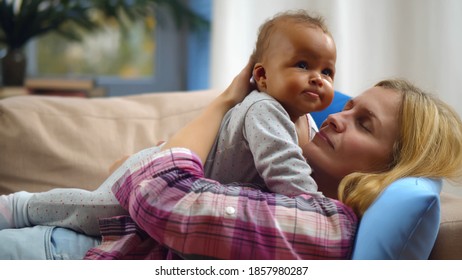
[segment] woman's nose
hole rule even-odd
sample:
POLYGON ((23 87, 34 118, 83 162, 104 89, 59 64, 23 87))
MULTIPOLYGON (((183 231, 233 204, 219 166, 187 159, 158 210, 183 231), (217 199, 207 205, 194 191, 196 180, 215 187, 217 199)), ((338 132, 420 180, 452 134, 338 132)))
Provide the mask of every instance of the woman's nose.
POLYGON ((337 114, 329 114, 326 120, 326 124, 331 127, 334 131, 339 132, 340 132, 344 131, 345 127, 345 124, 341 117, 339 113, 335 113, 337 114))

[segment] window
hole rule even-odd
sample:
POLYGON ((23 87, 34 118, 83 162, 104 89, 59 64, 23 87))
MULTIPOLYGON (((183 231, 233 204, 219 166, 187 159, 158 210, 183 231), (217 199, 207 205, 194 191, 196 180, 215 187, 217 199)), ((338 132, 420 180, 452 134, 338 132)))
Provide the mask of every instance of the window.
POLYGON ((134 79, 145 78, 153 75, 155 62, 154 58, 155 50, 155 20, 152 16, 140 21, 131 23, 126 32, 119 28, 117 24, 108 22, 104 29, 95 33, 85 35, 82 42, 75 42, 67 40, 58 35, 52 33, 39 38, 36 42, 35 53, 36 51, 36 71, 42 75, 49 75, 53 76, 65 74, 71 76, 117 76, 123 79, 134 79))
MULTIPOLYGON (((55 34, 48 34, 30 43, 27 50, 28 56, 27 72, 29 76, 94 77, 97 84, 107 89, 109 96, 115 96, 148 92, 171 91, 201 88, 208 87, 208 79, 209 33, 191 34, 186 30, 177 28, 172 20, 167 17, 163 17, 162 26, 157 25, 153 16, 131 24, 125 33, 115 24, 108 23, 106 29, 93 34, 86 34, 82 42, 71 42, 55 34), (192 73, 195 83, 188 82, 188 72, 192 73), (192 67, 191 63, 199 65, 201 67, 192 67)), ((210 1, 191 1, 201 4, 190 7, 195 11, 210 19, 210 1)))

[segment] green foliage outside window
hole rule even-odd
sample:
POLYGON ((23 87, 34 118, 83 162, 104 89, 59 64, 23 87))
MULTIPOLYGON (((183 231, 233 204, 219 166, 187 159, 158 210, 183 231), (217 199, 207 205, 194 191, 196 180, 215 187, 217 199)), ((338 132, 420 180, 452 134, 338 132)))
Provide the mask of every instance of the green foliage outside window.
POLYGON ((117 76, 125 79, 140 78, 153 76, 154 72, 155 56, 155 19, 152 17, 148 17, 143 20, 141 20, 130 23, 129 28, 130 32, 122 32, 117 24, 108 22, 105 27, 96 32, 90 33, 83 36, 81 40, 77 42, 66 40, 55 34, 48 34, 38 39, 35 48, 37 61, 36 68, 37 72, 42 76, 52 76, 65 73, 70 76, 117 76))
POLYGON ((192 11, 188 6, 186 1, 177 0, 8 0, 0 0, 0 51, 3 46, 7 51, 22 49, 30 40, 39 38, 38 43, 38 68, 46 73, 63 72, 97 74, 105 73, 110 75, 115 74, 128 77, 151 75, 156 44, 148 39, 154 38, 154 24, 161 26, 166 17, 170 17, 180 27, 185 25, 194 30, 208 27, 209 22, 192 11), (78 59, 79 52, 84 56, 86 52, 92 52, 85 45, 97 44, 99 39, 101 44, 117 44, 118 55, 111 55, 111 52, 104 53, 99 57, 85 61, 78 59), (61 66, 55 61, 64 59, 75 60, 73 65, 67 66, 61 66), (80 42, 81 51, 74 42, 80 42), (135 50, 132 44, 137 44, 135 50), (135 60, 130 56, 136 55, 135 60))

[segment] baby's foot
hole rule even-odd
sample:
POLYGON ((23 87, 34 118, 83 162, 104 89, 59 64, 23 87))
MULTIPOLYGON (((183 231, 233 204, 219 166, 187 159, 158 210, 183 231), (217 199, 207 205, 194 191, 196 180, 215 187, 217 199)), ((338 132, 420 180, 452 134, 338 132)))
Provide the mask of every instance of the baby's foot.
POLYGON ((13 224, 12 207, 11 208, 12 202, 12 196, 14 195, 10 194, 12 195, 1 195, 0 198, 0 230, 2 229, 13 228, 13 224))
POLYGON ((23 191, 7 195, 0 195, 0 230, 10 228, 18 228, 28 226, 30 226, 27 216, 27 203, 32 194, 23 191))

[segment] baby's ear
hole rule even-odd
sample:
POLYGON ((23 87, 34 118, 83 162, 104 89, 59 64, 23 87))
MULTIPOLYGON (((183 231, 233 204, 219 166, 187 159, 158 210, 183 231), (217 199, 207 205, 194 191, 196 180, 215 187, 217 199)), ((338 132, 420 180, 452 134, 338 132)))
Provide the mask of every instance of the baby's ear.
POLYGON ((258 90, 261 91, 265 91, 266 89, 266 75, 265 70, 262 64, 260 63, 256 63, 253 69, 253 78, 257 85, 258 90))

